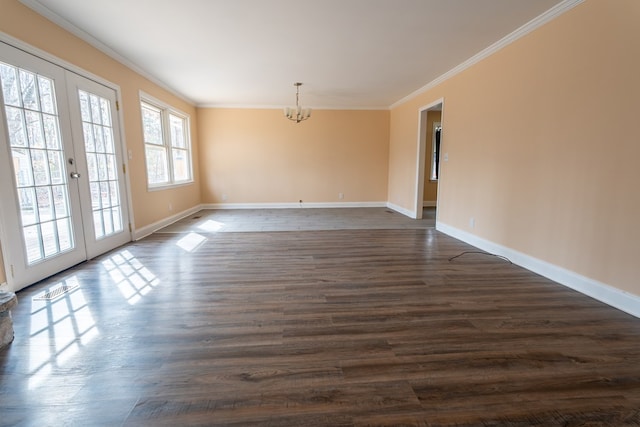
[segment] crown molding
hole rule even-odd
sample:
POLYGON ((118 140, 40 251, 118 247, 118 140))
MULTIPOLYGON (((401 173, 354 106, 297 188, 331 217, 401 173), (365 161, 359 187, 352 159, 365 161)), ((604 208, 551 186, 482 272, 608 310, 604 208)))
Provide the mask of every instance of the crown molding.
MULTIPOLYGON (((275 109, 282 110, 283 108, 290 107, 290 105, 266 105, 244 104, 214 104, 206 103, 196 105, 197 108, 242 109, 268 109, 270 110, 275 109)), ((313 110, 346 110, 361 111, 366 110, 381 111, 390 111, 388 106, 367 107, 363 106, 351 106, 347 107, 343 106, 315 106, 311 105, 307 106, 313 110)))
POLYGON ((424 93, 465 70, 484 59, 488 57, 554 19, 580 4, 586 0, 564 0, 514 31, 473 56, 440 76, 426 85, 392 104, 388 109, 392 109, 424 93))
POLYGON ((55 24, 79 38, 113 59, 167 91, 184 101, 194 106, 197 104, 194 101, 185 96, 152 75, 112 49, 88 33, 74 25, 42 4, 42 3, 36 0, 17 0, 21 3, 55 24))

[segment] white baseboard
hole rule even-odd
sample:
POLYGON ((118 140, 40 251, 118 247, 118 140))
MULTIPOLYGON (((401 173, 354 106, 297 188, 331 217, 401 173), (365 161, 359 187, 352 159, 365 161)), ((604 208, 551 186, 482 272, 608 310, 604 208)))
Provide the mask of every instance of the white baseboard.
POLYGON ((201 209, 282 209, 305 208, 352 208, 375 207, 386 207, 386 202, 328 202, 320 203, 306 202, 298 203, 292 202, 294 203, 219 203, 205 204, 201 205, 201 209))
POLYGON ((437 205, 437 201, 423 201, 423 207, 436 207, 437 205))
POLYGON ((506 257, 515 264, 534 272, 572 289, 634 316, 640 318, 640 296, 632 294, 550 263, 479 237, 441 222, 437 220, 435 229, 490 253, 506 257))
POLYGON ((201 210, 202 210, 202 205, 196 205, 196 206, 153 223, 135 230, 133 237, 135 241, 139 240, 147 236, 160 229, 172 224, 176 222, 201 210))
POLYGON ((393 210, 406 216, 414 219, 416 218, 416 214, 412 211, 404 208, 398 205, 392 204, 394 203, 386 202, 386 207, 393 210))

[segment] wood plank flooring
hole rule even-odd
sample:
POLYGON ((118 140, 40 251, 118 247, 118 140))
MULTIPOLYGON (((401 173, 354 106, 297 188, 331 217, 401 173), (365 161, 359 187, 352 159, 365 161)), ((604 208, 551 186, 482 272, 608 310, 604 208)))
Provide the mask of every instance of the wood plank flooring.
POLYGON ((62 273, 18 293, 19 305, 13 309, 16 340, 0 355, 0 426, 159 426, 216 425, 241 426, 631 426, 640 425, 640 320, 490 255, 470 252, 450 261, 450 257, 476 249, 440 233, 425 221, 411 221, 379 208, 368 211, 330 210, 310 221, 302 216, 321 212, 279 211, 263 217, 260 232, 255 218, 266 212, 204 211, 162 231, 62 273), (80 286, 52 302, 33 299, 60 284, 80 286))

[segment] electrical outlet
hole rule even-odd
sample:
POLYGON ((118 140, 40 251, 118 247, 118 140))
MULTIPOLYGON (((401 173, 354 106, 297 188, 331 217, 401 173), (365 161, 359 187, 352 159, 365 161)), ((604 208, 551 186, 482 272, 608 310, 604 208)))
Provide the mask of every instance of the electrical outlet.
POLYGON ((174 210, 173 209, 172 203, 169 203, 168 206, 168 210, 170 211, 174 210))
POLYGON ((228 197, 227 194, 222 194, 222 201, 227 201, 228 197))
POLYGON ((339 193, 338 196, 339 199, 344 199, 344 193, 339 193))
POLYGON ((469 222, 469 226, 470 228, 474 228, 475 226, 475 219, 474 217, 470 217, 469 222))

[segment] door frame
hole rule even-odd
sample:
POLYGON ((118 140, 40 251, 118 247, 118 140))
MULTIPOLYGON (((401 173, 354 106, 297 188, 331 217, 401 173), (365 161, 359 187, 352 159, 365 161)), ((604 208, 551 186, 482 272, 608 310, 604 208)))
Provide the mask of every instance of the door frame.
MULTIPOLYGON (((127 146, 124 129, 124 116, 122 106, 122 94, 120 86, 88 71, 47 52, 0 31, 0 42, 50 63, 54 65, 111 89, 115 92, 116 100, 116 109, 119 124, 118 129, 113 130, 119 134, 122 153, 122 160, 125 170, 123 177, 126 194, 121 197, 126 197, 128 209, 123 215, 125 228, 128 227, 129 240, 132 241, 134 236, 133 232, 135 228, 129 171, 129 161, 131 157, 131 153, 127 146)), ((0 246, 5 276, 5 283, 0 282, 0 289, 12 291, 17 291, 12 273, 11 256, 8 252, 7 241, 8 236, 4 218, 0 215, 0 246)))
MULTIPOLYGON (((416 192, 414 202, 414 219, 422 219, 423 215, 424 191, 424 182, 426 171, 426 167, 427 155, 426 157, 427 120, 428 112, 441 104, 441 117, 440 122, 444 124, 444 108, 445 102, 444 98, 440 98, 432 102, 423 106, 418 109, 418 132, 417 151, 416 174, 416 192)), ((440 197, 436 198, 436 222, 437 220, 439 203, 440 197)), ((442 151, 443 131, 441 131, 441 137, 440 153, 442 156, 442 151)), ((438 181, 438 195, 440 190, 440 175, 438 181)), ((440 162, 440 171, 442 171, 442 162, 440 162)))

